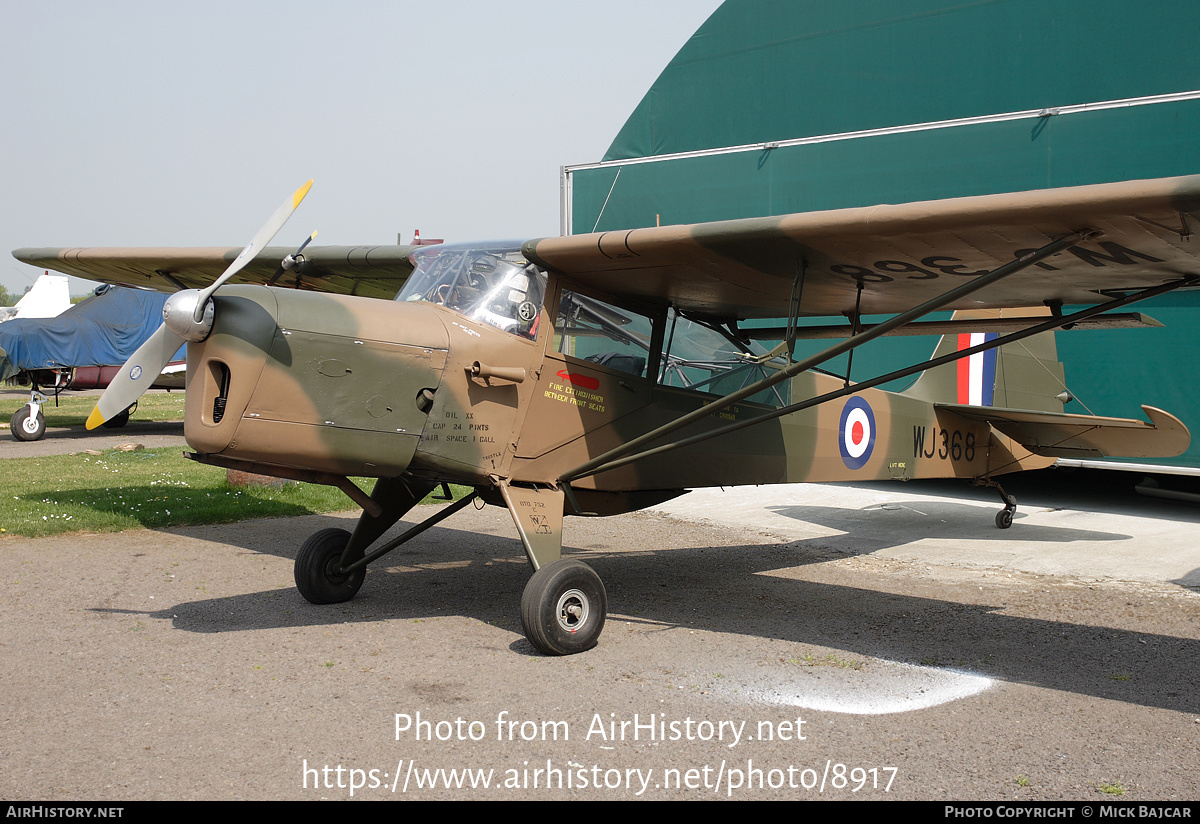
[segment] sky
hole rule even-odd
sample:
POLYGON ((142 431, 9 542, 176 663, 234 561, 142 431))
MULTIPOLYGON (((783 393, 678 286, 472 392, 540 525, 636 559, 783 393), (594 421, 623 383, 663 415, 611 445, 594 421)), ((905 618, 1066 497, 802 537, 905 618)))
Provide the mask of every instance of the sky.
MULTIPOLYGON (((386 244, 410 240, 413 232, 457 241, 558 235, 560 166, 597 161, 662 69, 721 0, 526 0, 508 3, 477 0, 342 2, 31 2, 0 0, 5 25, 0 55, 0 91, 6 110, 0 140, 0 282, 19 295, 41 273, 6 254, 22 246, 243 246, 280 203, 310 177, 316 181, 308 197, 273 243, 296 246, 315 228, 321 245, 386 244)), ((90 284, 72 278, 72 293, 81 295, 90 284)))

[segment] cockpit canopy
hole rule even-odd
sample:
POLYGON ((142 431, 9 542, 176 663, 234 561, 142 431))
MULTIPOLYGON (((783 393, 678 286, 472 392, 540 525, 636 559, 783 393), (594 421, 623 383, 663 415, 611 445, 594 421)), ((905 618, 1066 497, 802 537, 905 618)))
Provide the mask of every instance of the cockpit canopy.
POLYGON ((415 268, 396 297, 396 301, 423 301, 439 305, 472 319, 529 339, 536 338, 547 282, 546 273, 524 258, 519 241, 479 244, 446 244, 416 249, 410 256, 415 268))

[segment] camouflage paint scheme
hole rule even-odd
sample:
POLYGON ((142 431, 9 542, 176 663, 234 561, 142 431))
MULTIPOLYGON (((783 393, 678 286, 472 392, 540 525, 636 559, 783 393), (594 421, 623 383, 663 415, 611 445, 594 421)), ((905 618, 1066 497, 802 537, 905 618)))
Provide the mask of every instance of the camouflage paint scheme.
MULTIPOLYGON (((14 257, 31 265, 106 283, 171 292, 178 289, 207 287, 239 255, 240 248, 221 247, 177 248, 108 247, 104 248, 24 248, 13 251, 14 257)), ((297 267, 285 272, 278 263, 295 249, 267 246, 232 279, 231 283, 268 284, 274 277, 279 285, 316 291, 358 295, 390 300, 413 269, 407 258, 417 246, 399 245, 395 246, 340 246, 308 247, 297 267)))
MULTIPOLYGON (((667 439, 686 438, 775 408, 745 399, 723 408, 716 393, 661 384, 669 313, 680 310, 736 336, 738 320, 785 316, 793 287, 803 275, 799 315, 836 315, 901 312, 1074 231, 1100 233, 947 307, 962 310, 1102 301, 1107 293, 1145 288, 1193 274, 1195 255, 1185 238, 1200 196, 1200 177, 1104 185, 683 227, 667 227, 528 241, 503 250, 546 285, 520 333, 453 308, 433 291, 401 292, 396 301, 277 287, 227 285, 214 294, 215 322, 206 340, 188 345, 186 437, 200 460, 278 475, 344 482, 349 475, 380 478, 358 529, 322 564, 331 582, 430 489, 445 481, 474 486, 484 501, 509 508, 534 570, 559 570, 563 513, 607 515, 634 510, 704 486, 822 481, 956 477, 987 482, 1004 473, 1047 466, 1062 454, 1174 455, 1185 450, 1191 437, 1181 422, 1157 410, 1146 410, 1154 423, 1062 415, 1062 378, 1050 337, 999 349, 989 408, 959 402, 955 363, 928 370, 905 394, 869 389, 728 434, 564 483, 575 467, 710 403, 713 411, 667 439), (602 346, 625 337, 642 347, 644 363, 628 369, 564 353, 571 319, 555 315, 571 296, 601 321, 591 334, 602 346), (639 337, 618 328, 636 315, 653 330, 639 337)), ((170 250, 17 250, 20 259, 75 274, 136 280, 147 259, 159 278, 187 283, 231 256, 180 252, 173 272, 170 250)), ((375 264, 384 274, 373 290, 408 275, 417 257, 496 251, 483 246, 388 250, 357 260, 342 247, 309 250, 295 286, 312 286, 303 269, 321 260, 326 283, 365 291, 375 264)), ((586 640, 546 640, 556 597, 561 617, 568 594, 578 617, 585 580, 551 584, 538 572, 521 608, 528 635, 543 652, 573 652, 595 643, 594 616, 586 640)), ((803 400, 843 387, 842 379, 807 371, 787 381, 786 397, 803 400)), ((262 281, 272 269, 270 248, 246 277, 262 281)), ((582 609, 604 612, 601 585, 597 602, 582 596, 582 609)), ((760 370, 778 370, 783 362, 766 361, 760 370)))

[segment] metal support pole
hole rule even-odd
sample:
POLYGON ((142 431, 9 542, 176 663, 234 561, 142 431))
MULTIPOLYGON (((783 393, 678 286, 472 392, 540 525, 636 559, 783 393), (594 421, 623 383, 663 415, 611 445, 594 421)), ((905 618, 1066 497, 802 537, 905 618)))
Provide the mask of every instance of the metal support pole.
POLYGON ((336 570, 336 574, 347 574, 374 561, 459 511, 479 496, 478 490, 449 506, 385 544, 376 550, 349 565, 336 570))

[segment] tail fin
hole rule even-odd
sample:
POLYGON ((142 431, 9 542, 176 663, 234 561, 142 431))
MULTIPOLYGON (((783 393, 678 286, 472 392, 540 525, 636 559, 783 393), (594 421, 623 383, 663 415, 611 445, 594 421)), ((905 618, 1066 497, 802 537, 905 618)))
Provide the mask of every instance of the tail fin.
MULTIPOLYGON (((1066 389, 1063 366, 1058 360, 1053 332, 1048 332, 930 369, 923 373, 903 395, 930 402, 949 403, 1062 413, 1066 389)), ((996 333, 970 332, 942 336, 934 352, 934 358, 972 347, 997 337, 996 333)), ((983 319, 1004 317, 1003 310, 970 310, 955 312, 953 320, 983 319)), ((1049 314, 1049 310, 1021 309, 1007 310, 1010 316, 1031 317, 1049 314)))

